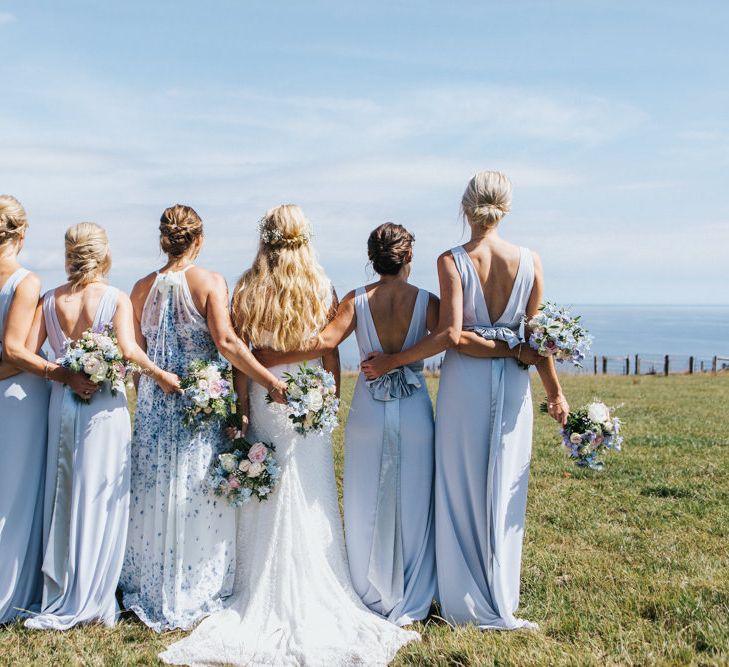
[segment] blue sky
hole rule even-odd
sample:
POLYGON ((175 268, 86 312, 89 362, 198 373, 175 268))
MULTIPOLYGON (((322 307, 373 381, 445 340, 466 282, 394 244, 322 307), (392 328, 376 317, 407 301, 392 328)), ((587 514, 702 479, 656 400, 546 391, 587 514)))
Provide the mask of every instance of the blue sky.
POLYGON ((32 226, 23 259, 50 284, 62 280, 62 231, 71 223, 92 219, 109 228, 115 260, 112 281, 123 287, 160 264, 156 227, 161 209, 177 201, 194 205, 207 223, 207 244, 200 263, 223 272, 231 281, 249 264, 256 245, 256 222, 266 208, 284 202, 298 202, 313 222, 320 258, 341 292, 367 280, 365 242, 369 229, 389 219, 406 224, 417 236, 413 281, 434 290, 436 254, 463 241, 457 203, 472 172, 489 167, 509 173, 514 185, 514 210, 502 223, 502 235, 543 255, 549 298, 568 303, 729 303, 729 86, 725 85, 729 63, 729 3, 556 1, 406 2, 136 2, 0 0, 0 190, 16 195, 27 206, 32 226))

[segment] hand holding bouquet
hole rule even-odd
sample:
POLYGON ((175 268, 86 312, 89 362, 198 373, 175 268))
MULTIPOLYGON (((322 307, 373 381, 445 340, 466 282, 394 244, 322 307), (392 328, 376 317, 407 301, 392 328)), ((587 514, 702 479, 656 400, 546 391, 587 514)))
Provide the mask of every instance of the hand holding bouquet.
MULTIPOLYGON (((603 403, 596 400, 589 404, 569 413, 566 424, 560 431, 565 449, 578 466, 585 467, 595 470, 602 470, 605 464, 600 458, 609 450, 620 452, 623 441, 620 431, 622 423, 619 418, 611 416, 611 409, 603 403)), ((546 404, 542 404, 542 411, 546 411, 546 404)))
POLYGON ((528 343, 540 356, 547 357, 553 356, 559 362, 570 361, 580 368, 592 344, 592 336, 580 324, 580 316, 572 316, 568 308, 547 302, 540 306, 539 313, 525 323, 531 332, 528 343))
MULTIPOLYGON (((292 426, 298 434, 305 436, 311 433, 318 434, 331 433, 338 425, 337 415, 339 407, 339 400, 336 396, 336 384, 332 374, 320 367, 315 367, 303 362, 295 374, 285 373, 284 377, 287 387, 288 404, 282 407, 286 411, 292 426)), ((271 399, 267 397, 269 404, 271 399)))
POLYGON ((260 442, 250 443, 243 438, 234 439, 234 451, 218 455, 218 463, 212 468, 210 484, 216 495, 225 497, 232 506, 241 506, 254 497, 261 501, 268 498, 279 480, 281 471, 274 454, 275 449, 272 444, 260 442))
POLYGON ((183 421, 186 426, 191 428, 213 420, 226 420, 231 414, 235 414, 237 397, 233 389, 231 368, 225 364, 211 361, 194 360, 189 366, 187 374, 180 384, 183 391, 183 399, 185 404, 183 421))
MULTIPOLYGON (((88 376, 91 382, 98 385, 109 382, 112 395, 116 395, 119 383, 130 384, 133 372, 138 371, 138 367, 122 357, 112 325, 108 324, 101 328, 86 330, 78 340, 67 342, 64 355, 57 360, 58 364, 74 372, 81 372, 88 376)), ((88 403, 91 399, 85 399, 76 395, 77 400, 88 403)))

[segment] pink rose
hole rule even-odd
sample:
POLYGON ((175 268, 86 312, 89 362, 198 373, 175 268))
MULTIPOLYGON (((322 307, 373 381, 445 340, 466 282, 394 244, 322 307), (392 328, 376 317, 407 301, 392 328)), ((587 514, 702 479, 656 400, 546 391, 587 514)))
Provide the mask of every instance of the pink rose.
POLYGON ((546 351, 550 354, 554 354, 558 351, 558 347, 555 341, 551 340, 549 340, 545 345, 546 351))
POLYGON ((240 483, 238 479, 234 476, 231 475, 228 479, 228 484, 232 489, 236 489, 240 488, 240 483))
POLYGON ((264 444, 259 442, 254 444, 249 451, 248 458, 252 463, 263 463, 268 455, 268 448, 264 444))
POLYGON ((594 444, 598 446, 602 444, 604 441, 604 437, 603 435, 598 433, 595 437, 594 440, 594 444))
POLYGON ((219 398, 222 394, 222 388, 219 382, 210 383, 208 392, 211 398, 215 399, 219 398))

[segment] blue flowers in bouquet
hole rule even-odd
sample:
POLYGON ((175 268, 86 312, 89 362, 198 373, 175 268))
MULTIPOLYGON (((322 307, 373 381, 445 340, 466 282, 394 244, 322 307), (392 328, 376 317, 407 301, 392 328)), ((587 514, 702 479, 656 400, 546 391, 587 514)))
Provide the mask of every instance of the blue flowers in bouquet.
MULTIPOLYGON (((292 427, 298 433, 306 437, 309 433, 320 434, 330 433, 338 426, 338 418, 339 400, 336 396, 336 383, 333 375, 321 367, 313 366, 303 363, 299 367, 295 373, 284 373, 283 378, 287 385, 287 405, 282 407, 286 411, 292 427)), ((268 403, 273 401, 267 397, 268 403)))
POLYGON ((527 321, 526 325, 531 332, 529 339, 529 345, 543 357, 554 357, 558 362, 570 361, 575 365, 580 367, 590 349, 593 338, 580 324, 580 316, 572 316, 568 308, 554 304, 549 301, 540 306, 538 314, 527 321))
MULTIPOLYGON (((566 424, 560 431, 565 449, 578 466, 600 471, 604 468, 604 463, 601 459, 604 454, 609 451, 621 451, 623 438, 620 434, 622 423, 620 419, 611 415, 611 409, 602 402, 596 400, 589 404, 569 413, 566 424)), ((542 410, 546 412, 546 404, 542 404, 542 410)))
POLYGON ((186 426, 192 428, 213 420, 226 420, 231 414, 235 414, 237 397, 233 388, 231 369, 229 365, 213 361, 194 360, 189 366, 187 375, 180 381, 183 392, 184 410, 183 421, 186 426))
MULTIPOLYGON (((130 384, 133 372, 140 370, 136 365, 124 359, 119 349, 115 332, 111 323, 99 328, 90 328, 84 332, 78 340, 66 342, 64 355, 57 360, 58 364, 75 372, 82 372, 88 376, 89 380, 95 384, 109 383, 112 394, 116 395, 119 383, 130 384)), ((83 399, 74 394, 75 398, 84 403, 89 403, 91 399, 83 399)))
POLYGON ((217 464, 212 469, 209 483, 215 494, 226 498, 230 505, 238 507, 255 498, 262 501, 268 498, 275 488, 281 476, 281 471, 274 453, 275 449, 272 444, 260 442, 250 443, 241 437, 233 440, 235 448, 233 451, 219 455, 217 464))

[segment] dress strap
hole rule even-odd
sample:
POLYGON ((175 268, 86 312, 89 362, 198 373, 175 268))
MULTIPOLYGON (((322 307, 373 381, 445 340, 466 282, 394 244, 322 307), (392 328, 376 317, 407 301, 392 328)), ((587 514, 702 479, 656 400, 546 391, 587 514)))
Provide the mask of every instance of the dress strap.
POLYGON ((4 333, 5 322, 17 287, 30 273, 28 270, 21 267, 11 274, 0 289, 0 352, 2 349, 2 341, 4 333))

